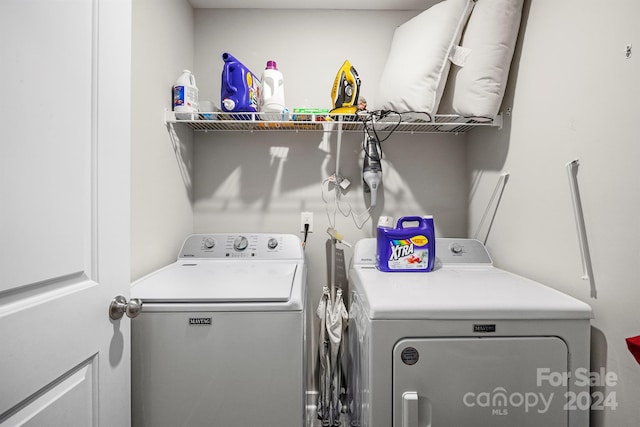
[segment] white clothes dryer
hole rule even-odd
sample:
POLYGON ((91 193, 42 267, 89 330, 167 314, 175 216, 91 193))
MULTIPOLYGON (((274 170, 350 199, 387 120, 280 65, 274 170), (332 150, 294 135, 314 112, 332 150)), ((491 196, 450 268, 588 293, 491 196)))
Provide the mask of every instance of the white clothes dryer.
POLYGON ((430 273, 387 273, 376 269, 376 239, 365 239, 357 242, 350 271, 351 301, 349 327, 349 354, 350 362, 348 400, 351 426, 383 427, 473 426, 478 427, 587 427, 589 423, 589 396, 590 320, 593 314, 587 304, 546 286, 494 267, 486 248, 477 239, 436 239, 436 268, 430 273))
POLYGON ((300 239, 293 235, 256 233, 252 234, 202 234, 189 236, 185 241, 176 262, 138 280, 132 284, 131 297, 143 300, 142 312, 132 323, 132 421, 136 427, 215 426, 235 427, 258 426, 302 426, 305 419, 305 381, 306 377, 305 332, 306 268, 300 239))

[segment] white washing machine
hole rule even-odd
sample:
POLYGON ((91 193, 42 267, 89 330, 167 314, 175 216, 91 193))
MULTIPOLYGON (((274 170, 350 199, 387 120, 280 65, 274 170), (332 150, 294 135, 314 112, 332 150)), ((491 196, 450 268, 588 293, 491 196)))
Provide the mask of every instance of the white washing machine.
POLYGON ((585 303, 538 283, 494 267, 485 247, 477 240, 441 238, 436 241, 437 251, 436 269, 429 273, 386 273, 376 269, 376 239, 364 239, 356 245, 350 272, 351 300, 349 328, 350 371, 348 400, 351 426, 390 427, 472 426, 477 427, 588 427, 589 410, 590 307, 585 303))
POLYGON ((132 426, 162 427, 189 426, 222 426, 226 427, 269 426, 301 427, 305 418, 305 329, 306 267, 300 239, 294 235, 274 234, 204 234, 189 236, 185 241, 176 262, 132 283, 131 297, 143 300, 142 312, 132 323, 132 426))

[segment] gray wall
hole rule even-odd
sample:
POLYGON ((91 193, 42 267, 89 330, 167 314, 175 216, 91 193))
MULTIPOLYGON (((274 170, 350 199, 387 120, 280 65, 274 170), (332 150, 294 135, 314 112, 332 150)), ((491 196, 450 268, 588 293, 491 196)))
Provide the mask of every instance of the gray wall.
POLYGON ((193 68, 194 48, 193 21, 193 8, 184 0, 134 0, 132 15, 132 122, 131 233, 132 279, 137 278, 175 260, 182 241, 193 229, 191 168, 192 154, 192 134, 179 130, 179 135, 174 135, 164 127, 163 109, 171 109, 171 87, 183 68, 193 68))
MULTIPOLYGON (((617 398, 619 405, 615 411, 592 411, 593 426, 635 425, 640 416, 636 398, 640 393, 640 368, 626 349, 624 338, 640 334, 640 318, 637 304, 640 299, 639 239, 640 180, 636 163, 640 154, 640 132, 636 126, 640 111, 640 56, 636 50, 630 59, 625 58, 625 45, 632 42, 637 49, 640 33, 636 20, 640 15, 640 4, 630 0, 604 2, 568 0, 561 2, 527 0, 524 20, 504 107, 512 107, 513 113, 502 132, 475 131, 469 135, 467 160, 470 184, 469 233, 475 234, 501 174, 509 172, 510 177, 486 243, 497 265, 550 285, 589 303, 594 308, 592 356, 594 370, 604 367, 619 376, 618 384, 605 390, 617 398), (566 164, 579 158, 578 178, 593 269, 591 280, 582 280, 582 267, 566 164)), ((487 232, 488 219, 478 235, 484 240, 487 232)))

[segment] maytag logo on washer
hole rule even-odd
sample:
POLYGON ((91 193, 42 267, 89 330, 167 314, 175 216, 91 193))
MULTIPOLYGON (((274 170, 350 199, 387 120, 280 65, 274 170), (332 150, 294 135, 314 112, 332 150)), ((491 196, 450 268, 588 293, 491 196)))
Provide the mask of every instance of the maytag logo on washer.
POLYGON ((473 332, 488 333, 495 333, 496 331, 496 325, 494 324, 474 324, 473 327, 473 332))
POLYGON ((213 318, 210 317, 206 318, 189 318, 189 325, 211 325, 212 323, 212 319, 213 318))

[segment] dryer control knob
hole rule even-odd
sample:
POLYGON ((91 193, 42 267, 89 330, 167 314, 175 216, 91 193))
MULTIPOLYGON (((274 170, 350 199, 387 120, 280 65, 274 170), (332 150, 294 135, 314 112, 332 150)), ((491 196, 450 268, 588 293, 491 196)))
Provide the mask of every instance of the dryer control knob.
POLYGON ((269 249, 274 249, 278 246, 278 242, 277 239, 273 238, 270 238, 268 241, 267 245, 269 249))
POLYGON ((243 236, 239 236, 235 239, 234 244, 234 249, 237 251, 241 251, 245 250, 248 246, 248 239, 243 236))
POLYGON ((461 254, 463 251, 463 247, 461 244, 457 243, 452 243, 450 246, 450 250, 455 254, 461 254))

